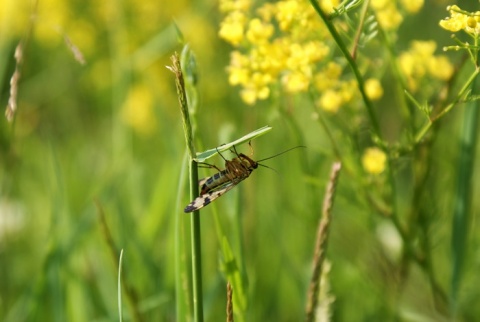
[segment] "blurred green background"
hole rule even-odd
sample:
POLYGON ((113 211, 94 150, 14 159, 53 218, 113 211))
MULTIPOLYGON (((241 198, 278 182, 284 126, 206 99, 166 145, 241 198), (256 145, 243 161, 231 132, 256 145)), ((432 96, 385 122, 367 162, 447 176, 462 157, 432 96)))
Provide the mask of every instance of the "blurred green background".
MULTIPOLYGON (((332 162, 336 160, 332 145, 307 95, 285 95, 247 107, 239 98, 238 89, 228 85, 227 68, 231 47, 217 37, 221 17, 216 1, 60 1, 56 0, 26 1, 2 0, 0 7, 0 106, 7 106, 10 88, 9 80, 15 69, 14 49, 22 38, 25 44, 18 98, 18 111, 13 124, 0 120, 0 321, 118 321, 117 296, 118 257, 112 256, 99 217, 98 203, 103 212, 116 248, 124 249, 123 268, 125 281, 131 288, 143 321, 176 321, 175 274, 179 272, 174 260, 177 249, 176 234, 189 232, 189 219, 182 209, 190 200, 187 187, 186 149, 173 75, 166 67, 173 52, 182 50, 174 22, 195 54, 198 68, 199 108, 196 115, 198 150, 208 149, 240 137, 267 124, 274 129, 253 142, 254 159, 262 159, 297 145, 307 145, 264 163, 277 171, 261 168, 237 188, 202 211, 202 251, 205 321, 225 320, 225 278, 220 269, 221 253, 214 213, 218 213, 224 234, 236 250, 241 249, 248 282, 247 321, 298 321, 303 319, 317 225, 320 217, 322 200, 332 162), (75 61, 70 43, 79 48, 87 63, 75 61)), ((388 180, 369 177, 360 170, 361 151, 370 146, 368 123, 356 120, 362 115, 339 111, 337 115, 325 117, 348 170, 341 174, 334 209, 327 257, 331 265, 328 277, 332 321, 446 321, 448 314, 435 306, 428 274, 414 261, 401 268, 401 239, 390 220, 379 215, 367 198, 369 193, 380 200, 389 191, 388 180), (400 272, 408 271, 408 277, 398 286, 400 272)), ((427 231, 435 279, 447 295, 451 286, 451 224, 463 107, 456 108, 442 120, 430 151, 429 175, 423 186, 423 206, 430 214, 427 231)), ((434 39, 440 48, 449 43, 449 34, 438 27, 438 21, 447 15, 445 1, 428 1, 416 16, 406 17, 398 32, 395 47, 403 51, 413 39, 434 39)), ((469 223, 466 256, 458 302, 459 320, 474 321, 479 315, 479 283, 478 224, 472 217, 469 223)), ((408 152, 395 161, 395 198, 401 221, 411 211, 417 161, 408 152)), ((381 80, 386 94, 375 106, 385 137, 392 143, 399 141, 399 117, 389 76, 381 80)), ((479 173, 474 171, 473 192, 478 191, 479 173)), ((473 197, 472 214, 478 213, 479 201, 473 197)), ((217 157, 208 161, 222 168, 224 161, 217 157)), ((186 238, 185 261, 189 265, 189 242, 186 238)), ((200 177, 212 175, 212 169, 201 170, 200 177)), ((237 147, 242 153, 251 153, 247 145, 237 147)), ((132 312, 125 308, 127 319, 132 312)))

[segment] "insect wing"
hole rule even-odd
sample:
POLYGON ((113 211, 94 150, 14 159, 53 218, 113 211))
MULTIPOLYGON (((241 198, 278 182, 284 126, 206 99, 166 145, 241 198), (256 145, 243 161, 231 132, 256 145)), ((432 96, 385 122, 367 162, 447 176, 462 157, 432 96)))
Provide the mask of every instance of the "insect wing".
POLYGON ((200 209, 204 207, 224 194, 229 191, 241 181, 234 182, 230 181, 230 182, 220 186, 215 189, 213 189, 206 193, 201 195, 195 199, 188 205, 185 207, 184 212, 187 213, 195 211, 200 209))

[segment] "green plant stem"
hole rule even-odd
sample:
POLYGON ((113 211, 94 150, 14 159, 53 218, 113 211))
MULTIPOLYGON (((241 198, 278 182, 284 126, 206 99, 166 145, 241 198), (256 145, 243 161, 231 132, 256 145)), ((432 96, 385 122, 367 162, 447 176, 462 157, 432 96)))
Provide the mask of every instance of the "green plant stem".
MULTIPOLYGON (((472 101, 467 107, 464 112, 464 117, 459 147, 460 151, 460 157, 458 163, 458 171, 454 203, 451 246, 452 248, 452 266, 451 289, 452 310, 454 315, 456 315, 459 288, 461 283, 464 263, 468 249, 467 244, 467 239, 469 228, 472 194, 472 180, 473 176, 478 132, 479 114, 479 110, 478 101, 472 101)), ((479 94, 480 81, 478 78, 474 83, 472 93, 479 94)))
MULTIPOLYGON (((179 57, 176 52, 172 57, 173 64, 169 69, 176 75, 176 82, 177 94, 181 110, 185 138, 190 158, 189 164, 190 188, 190 194, 191 200, 199 195, 198 179, 198 169, 197 164, 194 160, 196 155, 193 142, 193 132, 189 114, 188 103, 184 79, 179 57)), ((191 239, 192 261, 193 304, 194 322, 203 322, 203 308, 202 285, 201 252, 201 240, 200 217, 199 211, 196 211, 191 214, 191 239)))
MULTIPOLYGON (((193 299, 194 321, 199 322, 203 321, 202 285, 201 251, 201 240, 200 217, 200 211, 194 211, 191 215, 191 237, 192 259, 192 271, 193 293, 193 299)), ((193 198, 199 194, 198 183, 198 169, 197 164, 192 158, 190 161, 190 196, 193 198)))
POLYGON ((469 90, 472 83, 476 78, 480 72, 480 68, 476 68, 472 74, 465 83, 454 100, 434 117, 429 119, 427 123, 424 126, 419 132, 415 138, 415 143, 419 143, 423 138, 431 127, 433 123, 437 121, 450 111, 462 98, 467 91, 469 90))
POLYGON ((357 80, 357 84, 368 113, 373 130, 374 134, 377 138, 382 139, 382 136, 377 118, 374 112, 373 106, 365 91, 364 84, 364 80, 354 60, 334 26, 332 22, 329 18, 323 11, 320 7, 319 3, 315 0, 310 0, 310 2, 325 24, 336 43, 339 48, 347 61, 355 76, 357 80))

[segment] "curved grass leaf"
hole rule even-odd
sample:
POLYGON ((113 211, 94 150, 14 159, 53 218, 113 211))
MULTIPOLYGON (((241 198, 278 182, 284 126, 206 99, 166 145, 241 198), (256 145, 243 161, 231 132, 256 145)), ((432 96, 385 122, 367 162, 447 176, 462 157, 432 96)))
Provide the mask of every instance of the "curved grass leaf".
POLYGON ((197 156, 194 160, 197 162, 203 162, 207 159, 215 155, 219 152, 222 152, 228 150, 234 146, 242 144, 250 141, 255 138, 264 134, 273 128, 269 126, 265 126, 252 132, 236 140, 229 143, 223 144, 217 147, 197 154, 197 156))

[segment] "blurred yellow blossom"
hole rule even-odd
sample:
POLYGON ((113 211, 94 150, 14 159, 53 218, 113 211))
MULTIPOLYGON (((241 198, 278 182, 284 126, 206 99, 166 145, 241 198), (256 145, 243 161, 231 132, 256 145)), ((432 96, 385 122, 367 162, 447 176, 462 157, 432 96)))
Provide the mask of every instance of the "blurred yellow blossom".
POLYGON ((384 6, 377 10, 376 14, 377 20, 382 27, 387 30, 392 30, 397 28, 401 24, 403 20, 403 16, 398 10, 394 2, 388 1, 384 6))
POLYGON ((416 13, 422 8, 424 4, 424 0, 401 0, 402 5, 405 10, 410 13, 416 13))
POLYGON ((244 37, 246 17, 242 12, 235 11, 230 14, 221 22, 219 34, 221 38, 223 38, 234 46, 236 46, 240 44, 244 37))
POLYGON ((221 13, 222 12, 228 12, 226 13, 237 11, 245 12, 249 9, 251 5, 251 1, 249 0, 221 0, 219 4, 221 13))
POLYGON ((320 5, 323 11, 327 12, 325 13, 330 13, 332 12, 334 8, 338 6, 340 2, 339 0, 322 0, 318 2, 320 2, 320 5))
POLYGON ((295 19, 301 11, 301 5, 299 1, 295 0, 287 0, 285 1, 279 1, 276 6, 275 16, 280 25, 280 29, 284 31, 290 28, 295 19))
POLYGON ((310 84, 310 77, 308 77, 305 73, 297 72, 290 72, 292 73, 285 74, 282 78, 282 82, 287 92, 294 93, 298 92, 305 91, 308 89, 308 85, 310 84))
POLYGON ((437 56, 432 58, 429 62, 428 67, 429 73, 434 77, 441 80, 448 80, 452 75, 454 71, 454 68, 446 56, 440 55, 442 56, 437 56))
POLYGON ((335 113, 337 112, 343 102, 342 96, 340 94, 333 90, 328 90, 323 93, 318 102, 319 107, 324 110, 328 112, 335 113))
POLYGON ((354 96, 358 94, 357 87, 357 83, 355 79, 351 79, 349 80, 340 82, 340 92, 343 102, 346 103, 350 102, 354 97, 354 96))
POLYGON ((124 122, 133 128, 138 133, 142 135, 150 135, 156 128, 157 124, 153 109, 153 97, 151 91, 146 86, 138 85, 132 88, 131 88, 123 105, 121 113, 124 122))
POLYGON ((436 49, 436 43, 433 41, 413 41, 409 50, 400 54, 399 58, 399 65, 403 73, 406 77, 409 90, 416 91, 422 78, 428 76, 442 80, 448 79, 453 72, 453 67, 445 56, 441 55, 437 56, 433 55, 436 49))
POLYGON ((391 0, 371 0, 370 4, 373 9, 378 10, 385 8, 387 5, 387 4, 391 2, 391 0))
POLYGON ((341 75, 342 71, 342 67, 338 63, 332 62, 328 62, 326 66, 314 76, 314 84, 315 88, 319 91, 323 91, 327 89, 332 87, 337 82, 341 75))
POLYGON ((372 100, 376 100, 380 99, 383 95, 383 89, 379 80, 377 79, 371 78, 365 81, 365 90, 368 97, 372 100))
POLYGON ((2 0, 2 4, 0 6, 0 43, 7 42, 12 38, 20 38, 22 34, 28 30, 28 26, 34 5, 31 1, 23 0, 2 0))
POLYGON ((374 174, 380 174, 385 170, 387 157, 385 153, 379 148, 374 147, 372 148, 367 148, 364 153, 362 157, 362 164, 364 169, 367 173, 374 174))
POLYGON ((248 30, 246 35, 248 40, 253 44, 261 44, 267 42, 273 34, 275 28, 271 24, 263 22, 260 19, 256 18, 249 22, 248 30))

